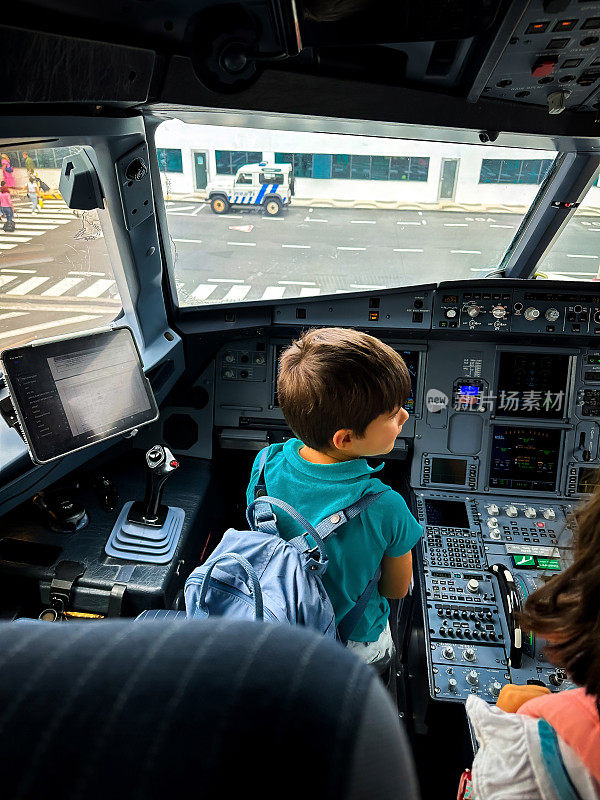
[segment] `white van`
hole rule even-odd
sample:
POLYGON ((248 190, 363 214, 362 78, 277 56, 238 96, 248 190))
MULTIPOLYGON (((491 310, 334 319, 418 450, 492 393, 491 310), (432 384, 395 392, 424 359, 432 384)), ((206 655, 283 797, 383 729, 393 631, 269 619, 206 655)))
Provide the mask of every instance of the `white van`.
POLYGON ((289 206, 294 192, 294 179, 291 164, 270 164, 262 162, 257 164, 248 164, 239 169, 234 178, 224 176, 208 185, 207 190, 212 211, 217 214, 227 213, 231 208, 246 207, 262 207, 269 216, 277 216, 283 208, 289 206))

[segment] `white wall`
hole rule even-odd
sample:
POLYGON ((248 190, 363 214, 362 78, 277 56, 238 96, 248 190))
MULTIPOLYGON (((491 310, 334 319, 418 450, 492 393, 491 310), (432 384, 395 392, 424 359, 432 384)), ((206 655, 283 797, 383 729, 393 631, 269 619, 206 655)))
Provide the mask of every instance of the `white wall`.
MULTIPOLYGON (((184 173, 167 173, 171 194, 194 192, 193 150, 206 151, 208 182, 216 178, 215 150, 262 150, 264 160, 273 160, 275 152, 318 153, 342 153, 362 155, 409 156, 430 157, 428 181, 375 181, 296 178, 296 199, 367 203, 390 204, 438 204, 439 188, 442 158, 459 158, 457 183, 454 204, 466 206, 486 205, 509 211, 515 207, 524 210, 530 206, 539 189, 539 185, 517 184, 479 184, 482 159, 486 158, 535 159, 555 159, 555 152, 430 142, 290 131, 277 131, 231 127, 187 124, 177 120, 169 120, 159 127, 156 136, 156 147, 181 148, 184 173)), ((600 208, 600 189, 593 187, 581 207, 600 208)))

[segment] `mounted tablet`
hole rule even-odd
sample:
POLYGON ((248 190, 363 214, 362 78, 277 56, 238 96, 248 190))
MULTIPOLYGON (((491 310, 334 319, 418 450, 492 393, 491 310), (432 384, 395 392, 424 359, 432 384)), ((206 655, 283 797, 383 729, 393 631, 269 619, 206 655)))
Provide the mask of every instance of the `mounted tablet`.
POLYGON ((1 357, 4 372, 17 417, 34 462, 45 463, 104 440, 129 432, 158 418, 158 410, 149 381, 145 377, 139 353, 130 328, 124 327, 87 334, 61 338, 4 350, 1 357))

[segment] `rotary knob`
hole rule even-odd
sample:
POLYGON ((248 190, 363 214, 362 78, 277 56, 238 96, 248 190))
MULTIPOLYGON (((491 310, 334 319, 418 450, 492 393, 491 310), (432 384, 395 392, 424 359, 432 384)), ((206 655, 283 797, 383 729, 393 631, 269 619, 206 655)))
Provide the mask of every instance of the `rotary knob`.
POLYGON ((467 588, 468 592, 473 593, 478 593, 479 589, 479 581, 475 579, 470 579, 467 584, 467 588))
POLYGON ((501 306, 495 306, 492 310, 492 315, 497 319, 501 319, 505 317, 507 312, 505 307, 501 306))
POLYGON ((235 362, 235 355, 229 352, 225 354, 224 361, 227 363, 231 363, 235 362))
POLYGON ((524 313, 525 318, 529 321, 533 321, 539 317, 540 313, 539 309, 532 307, 528 307, 524 313))
POLYGON ((457 690, 457 680, 454 678, 449 678, 448 683, 448 690, 451 692, 456 692, 457 690))
POLYGON ((554 520, 556 516, 555 512, 553 508, 549 507, 543 511, 543 515, 546 520, 554 520))
POLYGON ((224 378, 229 379, 233 378, 235 377, 235 373, 233 370, 229 369, 224 371, 223 376, 224 378))
POLYGON ((518 516, 518 511, 517 507, 513 505, 509 505, 505 510, 506 516, 510 517, 514 517, 518 516))
POLYGON ((489 515, 491 516, 495 516, 499 514, 499 508, 496 504, 492 504, 486 507, 489 515))
POLYGON ((548 308, 545 313, 545 317, 547 321, 551 322, 555 322, 560 316, 560 312, 555 308, 548 308))
POLYGON ((501 538, 501 534, 499 530, 498 529, 494 529, 490 531, 489 535, 491 539, 496 540, 500 540, 501 538))
POLYGON ((477 686, 479 682, 479 678, 478 674, 476 670, 472 670, 467 674, 466 679, 467 683, 472 686, 477 686))
POLYGON ((442 650, 442 653, 443 657, 449 660, 455 659, 454 658, 454 651, 452 647, 453 646, 447 645, 449 646, 445 646, 442 650))
POLYGON ((490 694, 494 697, 498 697, 499 694, 502 688, 502 684, 498 681, 496 680, 491 684, 489 688, 490 694))
POLYGON ((487 526, 490 528, 497 528, 498 526, 498 521, 496 517, 492 517, 487 520, 487 526))
POLYGON ((454 308, 450 308, 445 311, 445 314, 446 318, 450 319, 454 319, 457 315, 457 310, 454 308))
POLYGON ((529 519, 535 519, 537 515, 536 510, 532 507, 529 507, 525 508, 524 513, 525 517, 529 519))
POLYGON ((469 317, 474 318, 478 316, 481 310, 478 306, 472 305, 467 308, 467 313, 469 317))
POLYGON ((469 661, 475 661, 476 659, 476 652, 473 647, 469 647, 465 649, 464 654, 464 658, 469 661))

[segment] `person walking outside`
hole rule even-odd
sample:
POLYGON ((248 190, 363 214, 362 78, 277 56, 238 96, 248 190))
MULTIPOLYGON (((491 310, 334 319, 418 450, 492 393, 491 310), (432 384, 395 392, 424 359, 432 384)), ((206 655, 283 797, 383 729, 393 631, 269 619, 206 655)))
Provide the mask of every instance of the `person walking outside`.
POLYGON ((39 205, 38 198, 39 188, 37 183, 33 175, 29 173, 27 181, 26 191, 32 207, 32 213, 36 213, 40 210, 39 205))
POLYGON ((28 173, 34 172, 36 167, 35 163, 32 159, 27 152, 23 152, 22 156, 23 156, 25 167, 28 173))
POLYGON ((4 230, 7 232, 11 232, 15 230, 14 215, 14 207, 9 188, 6 184, 5 184, 0 187, 0 211, 6 219, 4 230))
POLYGON ((7 186, 9 190, 13 189, 15 186, 15 181, 14 170, 6 153, 2 153, 0 156, 0 162, 2 170, 2 174, 5 185, 7 186))

